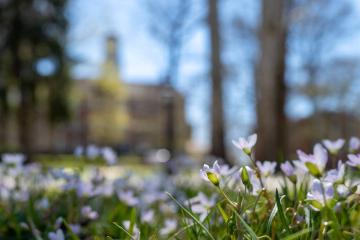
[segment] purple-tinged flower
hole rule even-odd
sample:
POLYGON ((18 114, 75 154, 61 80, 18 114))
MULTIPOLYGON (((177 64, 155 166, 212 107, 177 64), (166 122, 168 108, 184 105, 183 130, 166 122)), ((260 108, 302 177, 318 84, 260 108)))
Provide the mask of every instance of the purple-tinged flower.
POLYGON ((308 168, 305 166, 304 162, 303 162, 299 160, 294 160, 293 163, 295 167, 295 172, 297 172, 303 174, 308 172, 308 168))
POLYGON ((348 157, 349 160, 347 162, 348 165, 354 167, 360 168, 360 154, 354 155, 356 154, 349 154, 348 157))
POLYGON ((298 149, 297 153, 300 161, 305 165, 307 169, 313 176, 318 177, 322 176, 324 172, 328 158, 327 151, 320 145, 322 144, 316 144, 314 147, 313 154, 306 154, 302 151, 298 149))
POLYGON ((314 210, 319 211, 326 205, 332 201, 334 197, 334 191, 333 184, 328 182, 321 183, 319 179, 314 179, 312 182, 310 190, 311 191, 307 193, 307 199, 306 199, 310 204, 310 205, 314 210))
POLYGON ((55 232, 49 232, 48 235, 49 240, 65 240, 65 237, 63 231, 60 229, 59 229, 55 232))
POLYGON ((41 199, 42 200, 37 201, 36 206, 38 209, 42 209, 42 210, 46 209, 44 210, 48 209, 50 204, 49 205, 49 201, 48 198, 45 197, 41 199))
POLYGON ((81 230, 81 225, 79 224, 68 224, 73 233, 78 234, 80 234, 81 230))
POLYGON ((175 231, 177 227, 177 221, 174 219, 168 219, 166 220, 165 221, 164 226, 161 230, 160 228, 160 235, 165 236, 163 235, 167 235, 175 231))
POLYGON ((85 153, 84 148, 83 146, 77 146, 74 150, 74 155, 77 157, 82 157, 80 156, 84 155, 84 151, 85 153))
POLYGON ((336 155, 339 151, 344 145, 345 144, 345 140, 343 139, 337 139, 336 141, 332 141, 327 139, 323 141, 324 146, 326 147, 331 154, 336 155))
POLYGON ((117 195, 120 200, 125 203, 129 206, 134 206, 138 204, 139 203, 139 199, 138 198, 134 196, 134 192, 130 190, 126 191, 117 191, 117 195))
POLYGON ((339 197, 344 199, 345 198, 350 194, 349 188, 343 184, 339 184, 341 185, 338 185, 336 189, 339 196, 339 197))
POLYGON ((287 162, 281 164, 280 167, 282 171, 285 175, 287 177, 293 182, 296 182, 297 180, 297 178, 295 174, 295 169, 293 165, 288 161, 285 161, 287 162))
POLYGON ((291 176, 295 174, 295 169, 292 164, 288 161, 285 162, 280 165, 280 167, 283 172, 287 177, 291 176))
MULTIPOLYGON (((134 240, 140 240, 140 231, 136 224, 133 227, 133 231, 132 236, 134 240)), ((125 229, 129 231, 130 229, 130 227, 131 225, 129 220, 125 220, 127 221, 123 221, 123 225, 125 228, 125 229)))
POLYGON ((198 195, 192 198, 188 201, 192 211, 193 212, 200 215, 200 220, 203 221, 204 221, 208 214, 211 208, 215 206, 216 202, 215 200, 215 196, 214 194, 211 198, 207 198, 207 197, 204 193, 200 192, 199 191, 198 195))
POLYGON ((250 155, 253 148, 257 141, 257 134, 251 134, 247 139, 240 137, 237 141, 233 140, 232 142, 237 148, 241 150, 248 155, 250 155))
POLYGON ((349 141, 349 150, 352 154, 353 153, 359 150, 360 146, 360 139, 356 137, 351 137, 349 141))
POLYGON ((345 170, 345 164, 343 164, 341 160, 338 163, 338 167, 337 169, 333 169, 327 172, 326 177, 325 175, 324 181, 332 183, 342 183, 344 182, 345 170))
POLYGON ((267 177, 273 174, 274 174, 276 166, 277 165, 276 162, 265 161, 263 162, 257 161, 256 164, 259 169, 261 174, 265 177, 267 177))
POLYGON ((111 148, 109 147, 105 147, 101 149, 101 152, 102 156, 107 163, 108 165, 112 165, 117 164, 115 163, 119 160, 118 159, 116 152, 111 148))
POLYGON ((20 153, 6 153, 2 155, 2 160, 5 164, 15 166, 22 166, 25 160, 25 155, 24 155, 20 153))
POLYGON ((98 213, 96 211, 92 210, 93 209, 89 206, 85 206, 81 208, 81 215, 86 218, 90 220, 94 220, 98 218, 98 213))
POLYGON ((92 145, 87 146, 86 150, 86 154, 88 158, 92 160, 96 158, 100 155, 100 148, 95 145, 91 144, 92 145))
POLYGON ((206 164, 204 164, 202 169, 200 169, 200 174, 203 179, 212 183, 216 186, 219 186, 220 182, 220 171, 221 173, 220 167, 217 161, 215 161, 212 168, 211 168, 206 164))
POLYGON ((147 210, 143 212, 142 211, 141 217, 141 221, 144 223, 152 224, 154 221, 154 210, 150 209, 148 210, 147 210))

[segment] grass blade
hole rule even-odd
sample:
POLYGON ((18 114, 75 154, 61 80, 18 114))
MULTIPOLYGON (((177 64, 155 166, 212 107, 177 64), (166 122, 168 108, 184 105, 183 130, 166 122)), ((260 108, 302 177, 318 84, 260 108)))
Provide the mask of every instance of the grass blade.
POLYGON ((193 227, 195 225, 193 224, 189 224, 191 225, 187 225, 175 233, 171 236, 170 235, 169 240, 172 239, 176 239, 178 235, 179 235, 185 231, 189 228, 193 227))
POLYGON ((256 235, 256 234, 253 230, 246 222, 237 211, 234 207, 230 205, 230 207, 238 218, 250 236, 252 240, 256 240, 259 238, 256 235))
POLYGON ((195 221, 206 233, 212 240, 216 240, 215 239, 209 231, 194 215, 179 202, 168 192, 165 193, 179 206, 179 207, 195 221))
POLYGON ((267 224, 267 228, 266 232, 269 233, 270 233, 271 228, 273 220, 275 217, 278 211, 277 205, 274 205, 273 209, 271 213, 267 224))
POLYGON ((304 229, 300 231, 290 235, 280 240, 293 240, 298 239, 304 235, 309 233, 310 231, 311 233, 311 229, 310 228, 304 229))
POLYGON ((219 203, 217 204, 216 205, 222 216, 225 223, 227 222, 229 218, 224 210, 219 203))
POLYGON ((131 238, 129 239, 135 240, 135 238, 123 227, 122 226, 115 222, 113 222, 114 225, 120 229, 129 237, 131 238))
POLYGON ((285 215, 282 207, 281 202, 278 191, 276 188, 276 203, 278 210, 280 218, 280 219, 282 223, 285 227, 285 229, 287 233, 287 234, 291 234, 291 232, 289 228, 289 224, 287 219, 285 215))
MULTIPOLYGON (((275 204, 271 213, 267 224, 267 228, 266 232, 269 233, 270 233, 271 227, 274 219, 278 211, 278 208, 276 204, 275 204)), ((285 196, 282 196, 280 199, 280 203, 282 200, 285 196)))

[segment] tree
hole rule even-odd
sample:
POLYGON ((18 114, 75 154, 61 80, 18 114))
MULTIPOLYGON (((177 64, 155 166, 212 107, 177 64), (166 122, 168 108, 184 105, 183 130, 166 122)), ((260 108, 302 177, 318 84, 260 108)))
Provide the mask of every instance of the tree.
POLYGON ((262 0, 260 35, 259 34, 260 44, 260 54, 256 70, 256 84, 257 106, 257 130, 259 137, 259 141, 257 145, 256 156, 258 160, 271 160, 278 159, 279 154, 286 151, 286 118, 284 109, 286 93, 285 76, 286 63, 287 29, 285 22, 285 0, 262 0))
POLYGON ((162 44, 165 49, 167 58, 166 65, 163 76, 161 77, 165 92, 163 97, 165 118, 164 134, 166 138, 167 146, 165 146, 171 153, 173 156, 175 149, 175 132, 180 130, 174 125, 175 113, 176 112, 173 93, 174 93, 173 89, 176 85, 181 55, 182 46, 191 33, 194 26, 197 21, 197 17, 194 13, 193 4, 193 0, 175 0, 171 1, 163 0, 159 0, 155 1, 151 0, 143 0, 144 5, 148 16, 147 22, 149 30, 152 36, 162 44))
MULTIPOLYGON (((40 1, 30 0, 13 0, 1 3, 0 19, 2 36, 0 60, 4 67, 1 68, 2 84, 2 91, 7 91, 9 88, 15 89, 19 97, 19 102, 15 108, 19 132, 19 142, 22 151, 30 157, 32 150, 32 138, 36 137, 32 131, 32 124, 36 107, 42 104, 46 106, 50 123, 55 123, 69 117, 67 102, 67 97, 69 82, 67 74, 66 57, 64 48, 66 32, 67 22, 64 14, 66 5, 66 0, 44 0, 40 1)), ((8 103, 5 101, 2 105, 3 112, 8 103)), ((6 92, 1 94, 6 96, 6 92)))
POLYGON ((210 59, 211 91, 211 102, 212 100, 211 109, 211 147, 210 154, 217 157, 220 157, 227 161, 226 153, 225 140, 224 112, 223 105, 223 69, 221 56, 222 44, 220 33, 219 15, 219 11, 218 0, 207 0, 208 8, 208 25, 209 31, 210 49, 211 55, 210 59))

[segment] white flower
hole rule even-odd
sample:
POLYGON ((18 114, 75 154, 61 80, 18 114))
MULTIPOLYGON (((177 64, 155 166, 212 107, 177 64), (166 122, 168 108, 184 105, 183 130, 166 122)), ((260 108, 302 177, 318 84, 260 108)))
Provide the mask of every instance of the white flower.
POLYGON ((264 177, 267 177, 273 174, 274 174, 276 166, 277 165, 276 162, 265 161, 263 162, 257 161, 256 164, 259 169, 261 173, 264 177))
POLYGON ((95 145, 91 145, 87 146, 86 150, 86 154, 88 158, 93 159, 97 158, 100 154, 100 149, 95 145))
POLYGON ((191 208, 192 212, 193 212, 200 215, 200 220, 203 221, 204 221, 208 214, 211 208, 215 206, 216 202, 215 200, 215 196, 214 194, 211 198, 207 198, 205 194, 201 192, 199 192, 198 195, 190 199, 189 200, 188 202, 191 208))
POLYGON ((324 146, 328 149, 331 154, 337 154, 342 147, 344 146, 345 142, 345 140, 343 139, 337 139, 336 141, 332 141, 327 139, 323 141, 324 146))
MULTIPOLYGON (((139 240, 140 238, 140 231, 136 224, 135 223, 133 227, 133 231, 132 235, 135 240, 139 240)), ((130 231, 130 221, 126 220, 127 221, 123 221, 123 224, 126 230, 129 231, 130 231)))
POLYGON ((257 141, 257 134, 251 134, 247 139, 240 137, 237 141, 233 140, 232 142, 236 147, 244 152, 249 155, 250 154, 252 149, 256 143, 257 141))
MULTIPOLYGON (((324 172, 328 160, 328 156, 326 151, 320 144, 316 144, 314 147, 313 154, 306 154, 300 150, 297 151, 298 156, 300 160, 306 167, 309 172, 316 177, 317 177, 321 176, 324 172)), ((294 163, 298 166, 300 164, 294 163)))
POLYGON ((16 166, 22 166, 25 160, 25 155, 18 153, 6 153, 2 155, 2 161, 6 164, 16 166))
POLYGON ((94 212, 90 206, 85 206, 81 208, 81 212, 82 216, 88 219, 93 220, 97 219, 98 218, 98 214, 95 210, 94 212))
POLYGON ((337 189, 337 192, 341 198, 346 198, 350 193, 349 188, 344 185, 345 184, 340 184, 339 186, 338 184, 336 191, 337 189))
POLYGON ((161 229, 160 230, 160 235, 167 235, 176 230, 177 226, 177 221, 174 219, 169 219, 165 220, 165 223, 163 228, 161 229))
POLYGON ((63 231, 60 229, 59 229, 55 232, 49 232, 48 235, 49 240, 65 240, 65 237, 63 231))
POLYGON ((116 153, 112 148, 108 147, 104 147, 103 149, 102 147, 101 154, 102 152, 102 157, 104 158, 108 165, 114 165, 116 162, 117 164, 118 158, 116 153))
POLYGON ((312 182, 310 192, 307 193, 307 201, 309 201, 310 205, 314 210, 318 211, 322 209, 326 204, 334 198, 334 191, 333 184, 328 182, 323 183, 318 179, 314 179, 312 182))
POLYGON ((347 162, 348 165, 354 167, 360 168, 360 154, 354 155, 356 154, 349 154, 348 156, 349 160, 347 162))
POLYGON ((139 203, 139 199, 138 198, 134 196, 134 192, 130 190, 126 191, 117 191, 117 194, 118 198, 129 206, 134 206, 138 204, 139 203))
POLYGON ((75 175, 69 173, 62 168, 57 168, 59 169, 54 169, 50 170, 51 175, 56 179, 64 179, 68 181, 73 180, 75 177, 75 175))
POLYGON ((141 196, 142 200, 148 205, 150 205, 158 201, 166 200, 167 199, 167 195, 163 192, 161 192, 157 190, 147 190, 147 192, 143 192, 141 196))
POLYGON ((215 161, 212 168, 211 168, 206 164, 204 164, 202 169, 200 169, 200 174, 203 179, 212 183, 216 186, 219 186, 220 182, 220 171, 221 173, 220 167, 217 161, 215 161))
POLYGON ((46 198, 43 198, 36 203, 36 207, 39 209, 48 209, 49 207, 49 202, 48 198, 44 197, 46 198))
POLYGON ((326 177, 325 175, 324 181, 330 182, 333 183, 342 183, 344 181, 345 171, 345 164, 341 163, 343 162, 341 161, 338 162, 338 167, 337 169, 333 169, 327 172, 326 177))
POLYGON ((350 152, 354 152, 358 150, 359 150, 360 146, 360 139, 356 137, 351 137, 349 143, 349 150, 350 152))
POLYGON ((288 177, 295 175, 295 169, 292 164, 288 161, 285 162, 280 165, 280 167, 284 174, 288 177))
POLYGON ((304 162, 303 162, 299 160, 296 160, 292 161, 295 167, 295 172, 301 174, 307 173, 308 172, 308 168, 305 166, 304 162))
POLYGON ((150 209, 149 210, 142 212, 141 216, 141 220, 143 223, 147 223, 150 224, 154 222, 154 210, 150 209))
POLYGON ((58 217, 55 222, 55 227, 56 229, 60 228, 62 224, 64 221, 63 217, 58 217))
POLYGON ((280 167, 282 171, 285 175, 287 177, 293 182, 295 183, 297 181, 297 177, 295 172, 296 170, 294 166, 288 161, 285 162, 280 165, 280 167))
POLYGON ((78 157, 80 157, 84 154, 85 150, 84 152, 84 147, 82 146, 77 146, 74 151, 74 155, 78 157))
POLYGON ((68 224, 73 233, 78 234, 80 234, 81 230, 81 225, 79 224, 68 224))

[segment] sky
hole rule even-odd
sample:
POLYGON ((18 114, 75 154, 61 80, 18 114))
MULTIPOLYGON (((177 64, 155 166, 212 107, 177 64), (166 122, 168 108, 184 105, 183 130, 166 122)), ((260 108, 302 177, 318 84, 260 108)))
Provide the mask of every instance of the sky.
MULTIPOLYGON (((156 84, 163 74, 166 64, 166 52, 162 45, 152 37, 149 31, 145 11, 140 4, 141 0, 70 0, 67 14, 70 21, 70 28, 68 36, 68 51, 71 57, 79 62, 73 70, 73 77, 78 78, 96 78, 104 59, 106 35, 113 35, 117 37, 120 43, 118 53, 121 80, 130 83, 141 83, 156 84)), ((209 104, 209 85, 207 79, 208 69, 207 65, 208 53, 207 29, 202 24, 193 31, 183 48, 180 65, 179 78, 176 86, 186 97, 186 115, 188 122, 192 125, 193 139, 198 145, 206 147, 209 143, 209 117, 207 111, 209 104)), ((227 127, 231 129, 228 135, 228 141, 239 135, 250 134, 255 122, 253 83, 247 60, 239 58, 245 50, 231 47, 235 39, 226 39, 229 36, 237 36, 226 28, 224 36, 229 46, 225 57, 226 61, 238 63, 238 68, 232 70, 236 72, 236 79, 225 83, 225 101, 226 105, 227 127)), ((295 97, 290 100, 288 106, 288 111, 296 117, 305 117, 311 114, 311 109, 305 99, 295 97), (290 112, 295 107, 297 112, 290 112)), ((247 9, 254 9, 259 6, 253 5, 251 1, 247 1, 247 5, 238 6, 238 1, 230 0, 223 0, 222 16, 232 15, 235 11, 252 12, 247 9)), ((354 47, 360 40, 360 35, 358 34, 338 47, 338 51, 350 55, 360 55, 360 47, 354 47)), ((251 14, 246 16, 252 22, 256 16, 251 14)), ((358 11, 360 8, 360 1, 354 0, 358 11)), ((195 1, 201 7, 203 0, 195 1)), ((229 24, 231 20, 224 19, 229 24)))

